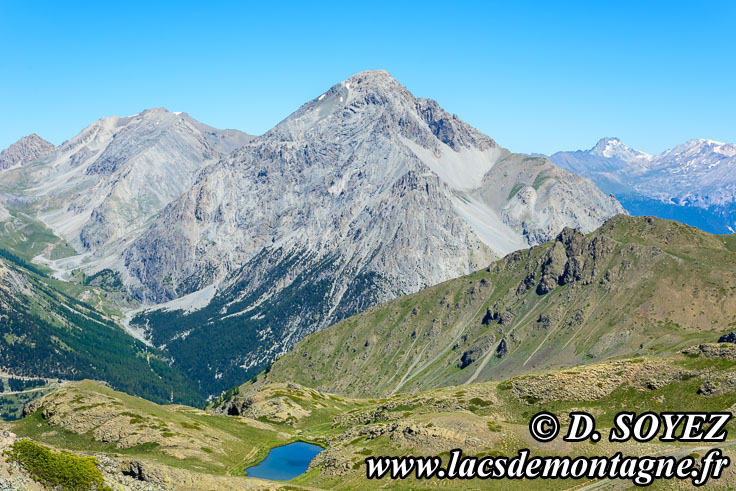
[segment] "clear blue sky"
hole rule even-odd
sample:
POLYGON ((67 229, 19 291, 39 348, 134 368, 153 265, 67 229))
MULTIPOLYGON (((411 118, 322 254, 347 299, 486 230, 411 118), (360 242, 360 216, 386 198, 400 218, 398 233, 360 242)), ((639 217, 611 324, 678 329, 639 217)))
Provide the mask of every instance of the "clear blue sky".
POLYGON ((385 68, 417 96, 430 97, 515 152, 546 152, 590 147, 602 136, 617 136, 630 145, 655 153, 690 138, 701 137, 736 143, 736 1, 494 2, 339 2, 308 6, 308 2, 141 2, 37 2, 26 0, 0 0, 0 148, 33 131, 58 145, 101 116, 126 115, 157 106, 187 113, 209 125, 260 134, 333 84, 365 69, 385 68))

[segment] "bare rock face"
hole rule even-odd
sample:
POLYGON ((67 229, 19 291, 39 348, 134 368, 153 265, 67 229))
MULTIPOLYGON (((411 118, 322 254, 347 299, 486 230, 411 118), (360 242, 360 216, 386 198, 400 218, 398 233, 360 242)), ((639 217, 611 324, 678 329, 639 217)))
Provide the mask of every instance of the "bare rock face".
POLYGON ((508 352, 508 345, 506 341, 506 340, 505 336, 500 342, 497 347, 495 351, 495 355, 499 358, 503 358, 508 352))
MULTIPOLYGON (((202 124, 184 113, 173 113, 159 107, 126 117, 109 117, 100 119, 57 148, 34 135, 25 138, 4 152, 0 165, 27 162, 45 156, 41 165, 16 169, 5 172, 6 180, 28 183, 25 199, 38 210, 38 217, 58 235, 65 239, 80 252, 92 252, 96 258, 106 257, 109 264, 119 243, 133 240, 145 226, 147 222, 169 203, 190 188, 200 170, 249 140, 251 136, 230 130, 218 130, 202 124)), ((95 263, 84 266, 94 271, 95 263)))
POLYGON ((578 231, 566 227, 556 238, 551 248, 547 253, 541 270, 542 276, 537 288, 537 293, 543 295, 551 291, 559 285, 580 281, 584 286, 594 280, 600 268, 601 261, 613 252, 613 242, 602 237, 588 238, 578 231))
POLYGON ((35 161, 54 152, 56 148, 54 145, 34 133, 19 140, 6 149, 0 152, 0 171, 16 166, 21 166, 35 161))
POLYGON ((553 290, 557 285, 564 272, 568 258, 564 247, 561 242, 556 241, 548 254, 547 260, 542 267, 542 277, 537 289, 538 294, 544 294, 553 290))
MULTIPOLYGON (((400 293, 411 292, 487 264, 499 254, 481 241, 466 222, 454 211, 452 187, 434 172, 411 148, 420 148, 431 155, 456 152, 435 135, 426 117, 445 141, 484 158, 490 167, 498 150, 493 141, 429 102, 420 102, 385 72, 365 72, 335 86, 320 97, 308 103, 276 127, 204 173, 192 189, 163 212, 149 231, 125 251, 126 269, 145 286, 142 295, 158 301, 189 293, 184 284, 196 289, 223 278, 263 250, 309 251, 312 264, 336 253, 338 268, 353 274, 366 270, 384 276, 388 283, 380 301, 400 293), (163 280, 168 273, 172 276, 168 286, 163 280)), ((344 285, 334 290, 339 303, 344 285)))

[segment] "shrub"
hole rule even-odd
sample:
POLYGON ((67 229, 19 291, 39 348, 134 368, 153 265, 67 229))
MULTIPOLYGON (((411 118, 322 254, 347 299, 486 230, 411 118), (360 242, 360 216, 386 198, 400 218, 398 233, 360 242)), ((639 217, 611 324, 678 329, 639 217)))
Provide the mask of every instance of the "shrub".
POLYGON ((501 425, 497 423, 494 421, 490 421, 487 423, 489 431, 494 432, 500 432, 502 429, 501 425))
POLYGON ((78 457, 54 452, 29 440, 20 440, 13 443, 11 448, 2 453, 7 456, 9 461, 16 463, 22 468, 36 481, 47 487, 56 487, 66 490, 111 490, 105 486, 102 474, 98 468, 97 458, 91 457, 78 457))
POLYGON ((491 405, 491 401, 486 401, 482 399, 475 397, 477 398, 473 398, 468 402, 473 405, 477 406, 484 407, 491 405))

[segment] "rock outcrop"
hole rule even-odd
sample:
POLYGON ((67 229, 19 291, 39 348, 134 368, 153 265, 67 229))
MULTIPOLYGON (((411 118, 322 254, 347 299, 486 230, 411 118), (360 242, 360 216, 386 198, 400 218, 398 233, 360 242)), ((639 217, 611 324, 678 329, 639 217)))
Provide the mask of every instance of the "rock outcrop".
POLYGON ((698 356, 710 359, 721 359, 731 361, 736 361, 736 346, 712 344, 699 344, 701 345, 691 347, 683 350, 682 353, 693 356, 698 356))
POLYGON ((732 332, 722 335, 718 340, 719 343, 729 343, 736 344, 736 332, 732 332))
POLYGON ((599 272, 600 264, 613 252, 614 241, 601 236, 592 238, 587 238, 577 230, 565 228, 557 237, 545 258, 541 271, 542 275, 537 288, 537 293, 543 295, 551 291, 559 285, 564 285, 574 282, 580 282, 584 286, 591 283, 599 272))
POLYGON ((34 133, 24 137, 19 140, 6 149, 0 152, 0 171, 17 166, 21 166, 35 161, 54 152, 56 148, 54 145, 40 137, 34 133))

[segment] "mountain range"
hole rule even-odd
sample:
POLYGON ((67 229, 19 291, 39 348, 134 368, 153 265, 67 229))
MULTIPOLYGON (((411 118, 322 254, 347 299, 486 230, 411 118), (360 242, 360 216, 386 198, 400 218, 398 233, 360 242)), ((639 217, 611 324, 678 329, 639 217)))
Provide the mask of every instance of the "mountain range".
POLYGON ((121 283, 140 306, 137 313, 127 304, 121 321, 140 339, 164 349, 205 394, 217 393, 246 379, 307 334, 384 301, 471 272, 512 251, 549 240, 566 226, 589 232, 624 209, 587 179, 554 166, 544 158, 513 154, 429 99, 416 98, 385 71, 360 72, 307 103, 263 136, 254 137, 232 130, 215 130, 183 114, 157 109, 124 118, 102 118, 51 152, 3 172, 0 194, 12 230, 44 230, 32 250, 17 251, 62 279, 79 282, 100 272, 121 283))
MULTIPOLYGON (((123 118, 113 117, 100 119, 83 130, 76 136, 53 150, 45 145, 43 155, 13 170, 4 172, 0 187, 6 194, 6 207, 22 206, 80 253, 70 260, 72 264, 62 262, 52 267, 65 274, 83 260, 96 265, 115 262, 115 252, 136 237, 145 223, 190 187, 199 171, 252 137, 240 132, 216 130, 200 123, 183 113, 171 113, 163 109, 154 109, 123 118)), ((36 155, 37 140, 29 137, 16 143, 16 154, 36 155)))
POLYGON ((592 149, 569 152, 557 152, 548 158, 560 167, 590 178, 606 193, 613 193, 630 213, 636 215, 651 215, 681 221, 713 233, 734 233, 736 229, 736 144, 728 144, 705 139, 693 139, 656 155, 651 155, 629 147, 616 138, 602 138, 592 149))
POLYGON ((57 147, 32 134, 1 153, 5 168, 0 179, 0 247, 64 284, 97 286, 109 294, 95 305, 180 372, 207 398, 248 379, 307 335, 385 302, 476 271, 506 255, 553 240, 565 227, 590 233, 611 217, 626 212, 617 200, 598 189, 615 194, 635 214, 655 202, 679 210, 728 210, 734 196, 729 181, 734 147, 698 139, 654 157, 630 148, 614 138, 603 139, 590 151, 560 152, 549 157, 513 154, 430 99, 416 97, 383 70, 357 74, 314 98, 261 137, 209 127, 184 114, 157 108, 126 117, 102 118, 57 147))
MULTIPOLYGON (((700 458, 707 446, 691 441, 562 442, 563 432, 551 442, 539 442, 529 436, 529 420, 541 411, 557 414, 562 427, 570 425, 570 411, 592 414, 598 430, 607 435, 622 412, 733 412, 736 407, 736 336, 723 334, 736 326, 735 296, 736 234, 716 236, 673 221, 618 215, 589 235, 566 228, 551 242, 509 254, 486 269, 386 303, 308 336, 266 370, 199 409, 179 404, 161 405, 122 393, 94 381, 67 382, 25 405, 23 419, 1 425, 10 432, 0 442, 7 458, 0 461, 4 484, 24 489, 46 475, 32 471, 64 456, 84 455, 105 483, 123 489, 383 489, 390 480, 366 480, 366 457, 381 455, 437 455, 447 462, 454 448, 473 456, 515 456, 521 448, 539 456, 639 455, 644 444, 650 455, 700 458), (245 476, 249 468, 265 459, 272 449, 296 442, 310 442, 323 448, 301 475, 285 483, 245 476), (28 457, 17 450, 31 447, 28 457), (31 460, 38 453, 52 457, 31 460)), ((585 477, 565 480, 561 487, 627 487, 628 481, 585 477)), ((551 480, 509 479, 493 483, 503 489, 549 489, 551 480)), ((410 474, 399 486, 434 490, 436 483, 410 474)), ((709 487, 731 489, 736 483, 736 474, 730 467, 709 487)), ((468 489, 467 479, 440 480, 443 489, 468 489)), ((736 458, 733 438, 717 445, 729 459, 736 458)), ((724 427, 729 434, 736 430, 732 420, 724 427)), ((79 474, 69 470, 70 480, 79 474)))
MULTIPOLYGON (((430 99, 416 98, 385 71, 361 72, 325 91, 261 136, 209 127, 182 113, 157 108, 126 117, 102 118, 59 147, 30 134, 0 154, 0 418, 20 420, 0 424, 0 485, 14 490, 56 485, 63 466, 64 486, 82 489, 104 484, 119 489, 344 489, 382 488, 391 481, 366 480, 365 458, 380 455, 437 455, 445 459, 458 447, 468 456, 511 456, 526 448, 536 455, 642 455, 700 456, 703 442, 538 442, 529 436, 529 420, 540 411, 553 412, 566 427, 570 410, 590 413, 601 431, 611 428, 620 411, 734 412, 736 400, 736 234, 716 235, 680 222, 633 214, 698 213, 700 227, 730 224, 733 146, 698 139, 654 157, 632 149, 615 139, 603 139, 590 151, 558 153, 550 157, 513 154, 430 99), (323 447, 304 473, 288 483, 257 480, 244 474, 277 446, 308 441, 323 447)), ((417 481, 411 477, 400 486, 467 488, 467 480, 417 481)), ((503 488, 549 489, 550 480, 503 480, 503 488)), ((584 478, 559 484, 586 489, 629 484, 584 478)), ((736 475, 731 468, 716 485, 734 487, 736 475)), ((736 459, 732 440, 722 443, 723 454, 736 459)))

